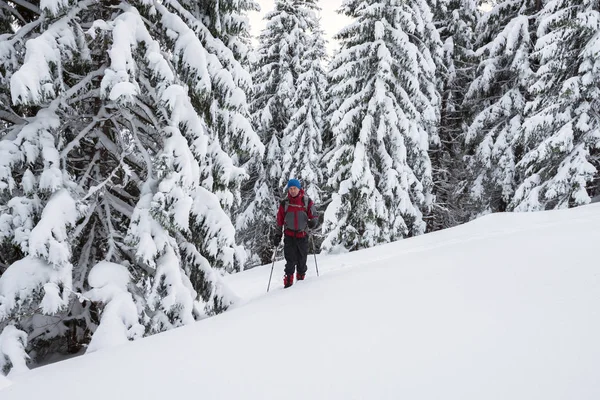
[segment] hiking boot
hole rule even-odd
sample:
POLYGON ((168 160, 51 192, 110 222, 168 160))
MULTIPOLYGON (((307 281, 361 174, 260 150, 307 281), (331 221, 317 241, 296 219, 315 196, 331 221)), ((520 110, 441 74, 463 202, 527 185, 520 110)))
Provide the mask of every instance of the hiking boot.
POLYGON ((294 278, 293 274, 289 274, 291 275, 285 275, 284 278, 284 288, 287 288, 293 285, 294 278))
POLYGON ((305 273, 296 273, 296 280, 299 281, 304 280, 305 278, 305 273))

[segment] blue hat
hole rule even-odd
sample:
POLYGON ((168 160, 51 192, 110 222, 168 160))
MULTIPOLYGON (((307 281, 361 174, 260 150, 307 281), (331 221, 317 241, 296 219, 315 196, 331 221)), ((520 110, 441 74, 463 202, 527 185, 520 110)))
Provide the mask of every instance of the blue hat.
POLYGON ((297 179, 290 179, 288 182, 287 186, 288 190, 290 187, 296 187, 299 189, 301 189, 301 184, 299 180, 297 179))

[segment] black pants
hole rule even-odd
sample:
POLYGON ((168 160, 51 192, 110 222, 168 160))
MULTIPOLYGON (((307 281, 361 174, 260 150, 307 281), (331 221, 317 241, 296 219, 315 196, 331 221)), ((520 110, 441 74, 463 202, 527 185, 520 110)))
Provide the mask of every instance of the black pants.
POLYGON ((285 235, 284 240, 284 254, 286 261, 285 270, 285 274, 289 275, 293 274, 295 270, 300 274, 305 274, 307 270, 308 242, 308 237, 297 238, 291 236, 285 235))

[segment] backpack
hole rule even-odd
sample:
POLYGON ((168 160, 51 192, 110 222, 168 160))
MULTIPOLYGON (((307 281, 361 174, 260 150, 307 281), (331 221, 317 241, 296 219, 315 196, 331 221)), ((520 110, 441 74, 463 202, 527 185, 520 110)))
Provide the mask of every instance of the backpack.
MULTIPOLYGON (((280 201, 281 206, 283 206, 284 210, 284 227, 291 230, 296 231, 292 228, 290 228, 286 221, 288 219, 286 218, 288 211, 288 209, 290 205, 289 199, 290 198, 286 197, 280 201)), ((307 195, 304 195, 302 200, 303 200, 304 211, 308 218, 308 208, 311 200, 310 199, 307 195)), ((308 222, 309 220, 307 218, 306 222, 307 226, 303 229, 301 229, 297 232, 303 231, 306 232, 308 228, 308 222)), ((299 206, 295 205, 294 206, 299 208, 299 206)))
MULTIPOLYGON (((285 198, 281 200, 280 204, 284 207, 284 212, 287 213, 289 205, 289 198, 286 196, 285 198)), ((310 202, 310 198, 306 195, 304 195, 303 198, 304 210, 307 214, 308 216, 308 206, 310 202)))

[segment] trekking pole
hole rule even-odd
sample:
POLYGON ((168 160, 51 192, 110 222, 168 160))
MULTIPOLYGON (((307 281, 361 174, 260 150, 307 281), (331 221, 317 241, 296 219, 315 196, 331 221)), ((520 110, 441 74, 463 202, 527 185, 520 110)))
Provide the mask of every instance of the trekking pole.
POLYGON ((279 249, 281 243, 279 244, 278 244, 273 254, 272 260, 273 260, 268 285, 267 289, 267 293, 269 292, 272 275, 274 267, 274 264, 276 259, 276 255, 279 249))
POLYGON ((317 276, 319 276, 319 272, 318 267, 316 255, 314 243, 314 239, 312 234, 311 237, 311 241, 313 249, 313 253, 315 262, 316 272, 317 272, 317 276))

